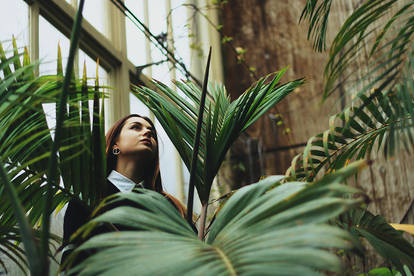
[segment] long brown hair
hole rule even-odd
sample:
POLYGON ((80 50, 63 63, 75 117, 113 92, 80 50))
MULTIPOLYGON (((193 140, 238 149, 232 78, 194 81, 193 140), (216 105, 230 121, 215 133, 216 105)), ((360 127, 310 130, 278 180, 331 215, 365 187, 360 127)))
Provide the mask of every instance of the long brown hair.
POLYGON ((158 145, 159 143, 157 133, 153 122, 147 117, 136 114, 130 114, 118 120, 108 131, 106 135, 106 164, 107 170, 106 175, 108 176, 112 170, 115 170, 117 162, 117 156, 113 154, 112 149, 118 139, 122 129, 128 119, 132 117, 138 117, 143 119, 147 121, 151 126, 153 130, 153 136, 157 143, 155 157, 152 165, 149 169, 147 174, 144 178, 144 186, 147 187, 167 197, 176 207, 181 214, 181 215, 185 216, 186 213, 185 208, 176 198, 169 194, 163 191, 161 180, 159 161, 159 154, 158 145))

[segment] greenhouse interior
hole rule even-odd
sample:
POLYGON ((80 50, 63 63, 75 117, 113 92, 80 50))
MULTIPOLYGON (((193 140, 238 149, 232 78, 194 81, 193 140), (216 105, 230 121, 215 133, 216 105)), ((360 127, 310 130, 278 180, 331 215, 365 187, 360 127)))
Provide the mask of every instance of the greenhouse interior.
POLYGON ((126 275, 359 275, 414 275, 414 0, 1 0, 0 16, 0 275, 126 275))

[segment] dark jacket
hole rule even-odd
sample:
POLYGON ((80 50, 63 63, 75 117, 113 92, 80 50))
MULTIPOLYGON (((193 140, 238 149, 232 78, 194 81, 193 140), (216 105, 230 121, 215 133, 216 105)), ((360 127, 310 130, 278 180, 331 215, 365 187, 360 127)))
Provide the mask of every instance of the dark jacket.
MULTIPOLYGON (((77 247, 83 242, 80 238, 70 242, 70 237, 82 226, 88 222, 91 218, 91 215, 93 210, 83 202, 77 199, 73 199, 69 201, 64 217, 63 230, 63 245, 71 248, 66 250, 62 253, 61 264, 63 264, 66 259, 73 251, 73 249, 77 247)), ((84 251, 78 255, 72 265, 72 267, 81 262, 93 253, 84 251)), ((109 181, 107 181, 107 187, 108 191, 106 195, 107 196, 120 192, 118 188, 109 181)), ((110 231, 110 228, 106 226, 101 226, 94 230, 91 236, 110 231)), ((117 207, 124 204, 118 204, 115 206, 111 206, 111 208, 117 207)))
MULTIPOLYGON (((85 239, 78 238, 71 241, 70 238, 77 230, 91 219, 92 209, 83 202, 77 199, 70 200, 64 217, 63 230, 63 246, 71 248, 66 250, 62 253, 61 264, 64 264, 66 259, 73 251, 77 247, 85 241, 85 239)), ((110 205, 100 212, 101 213, 120 206, 131 206, 137 208, 143 208, 128 200, 124 200, 110 205)), ((89 238, 95 235, 113 231, 113 228, 108 225, 103 225, 96 227, 88 237, 89 238)), ((71 266, 73 267, 81 262, 94 253, 93 249, 88 251, 83 251, 76 257, 71 266)), ((105 197, 119 192, 121 191, 113 184, 109 181, 107 181, 107 187, 108 191, 105 197)), ((124 227, 117 226, 117 229, 122 230, 129 230, 124 227)))

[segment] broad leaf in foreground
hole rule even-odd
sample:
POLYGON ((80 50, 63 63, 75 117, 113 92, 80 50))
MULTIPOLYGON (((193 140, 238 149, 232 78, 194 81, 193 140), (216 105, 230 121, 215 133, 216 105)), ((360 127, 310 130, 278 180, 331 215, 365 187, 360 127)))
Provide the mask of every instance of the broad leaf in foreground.
POLYGON ((107 233, 95 236, 85 242, 75 253, 83 250, 98 249, 98 251, 68 273, 77 272, 81 275, 252 275, 321 275, 322 270, 341 272, 341 260, 326 248, 350 248, 352 244, 350 234, 326 222, 361 203, 356 199, 350 199, 347 195, 355 193, 355 189, 339 184, 346 178, 364 166, 366 162, 359 162, 313 183, 293 182, 282 184, 283 176, 271 176, 257 183, 244 187, 233 194, 221 210, 212 225, 205 241, 201 241, 186 222, 166 199, 158 193, 148 190, 118 194, 107 200, 110 203, 127 199, 140 206, 145 206, 145 209, 124 206, 110 210, 95 218, 80 231, 78 235, 89 232, 94 226, 106 223, 127 227, 137 231, 126 231, 107 233))

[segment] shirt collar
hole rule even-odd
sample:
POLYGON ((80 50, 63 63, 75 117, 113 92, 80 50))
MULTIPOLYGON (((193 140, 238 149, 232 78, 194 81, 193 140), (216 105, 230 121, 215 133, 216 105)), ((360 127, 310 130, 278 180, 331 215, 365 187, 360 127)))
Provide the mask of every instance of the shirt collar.
POLYGON ((143 188, 143 181, 138 184, 138 185, 133 181, 120 173, 114 170, 113 169, 107 178, 107 179, 118 188, 121 192, 132 191, 134 187, 139 186, 137 187, 143 188))

